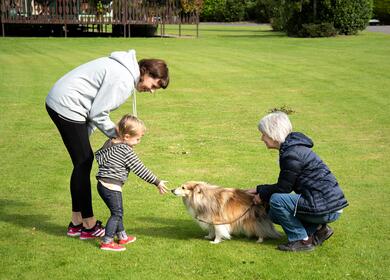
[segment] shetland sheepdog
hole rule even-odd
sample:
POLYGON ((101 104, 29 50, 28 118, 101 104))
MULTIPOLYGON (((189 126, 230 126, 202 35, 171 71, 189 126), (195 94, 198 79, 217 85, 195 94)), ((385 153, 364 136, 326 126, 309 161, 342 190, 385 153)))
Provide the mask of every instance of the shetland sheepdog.
POLYGON ((281 235, 276 231, 271 221, 268 217, 265 209, 263 205, 253 205, 253 196, 247 193, 243 190, 231 188, 223 188, 203 182, 190 181, 171 191, 174 195, 182 197, 184 203, 190 215, 197 221, 201 228, 208 231, 208 235, 204 236, 207 240, 212 240, 211 243, 216 244, 226 239, 230 239, 232 234, 238 234, 242 233, 249 237, 258 237, 257 242, 261 243, 266 238, 280 238, 281 235))

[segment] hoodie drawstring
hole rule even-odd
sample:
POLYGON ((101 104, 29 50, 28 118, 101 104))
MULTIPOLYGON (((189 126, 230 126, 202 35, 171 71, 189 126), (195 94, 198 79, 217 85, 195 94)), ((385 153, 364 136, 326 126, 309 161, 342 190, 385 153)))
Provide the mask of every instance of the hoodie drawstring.
POLYGON ((136 118, 137 116, 137 111, 136 96, 136 91, 134 91, 132 95, 132 104, 133 114, 136 118))

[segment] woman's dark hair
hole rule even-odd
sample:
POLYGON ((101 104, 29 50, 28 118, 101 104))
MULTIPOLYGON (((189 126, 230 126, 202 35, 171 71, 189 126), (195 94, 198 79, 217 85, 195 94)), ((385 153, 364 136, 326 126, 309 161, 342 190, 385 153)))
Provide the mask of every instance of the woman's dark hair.
POLYGON ((168 87, 169 81, 169 71, 167 66, 164 60, 156 59, 143 59, 138 62, 139 66, 141 79, 142 80, 144 75, 146 74, 150 76, 151 78, 156 79, 160 79, 159 86, 164 89, 168 87))

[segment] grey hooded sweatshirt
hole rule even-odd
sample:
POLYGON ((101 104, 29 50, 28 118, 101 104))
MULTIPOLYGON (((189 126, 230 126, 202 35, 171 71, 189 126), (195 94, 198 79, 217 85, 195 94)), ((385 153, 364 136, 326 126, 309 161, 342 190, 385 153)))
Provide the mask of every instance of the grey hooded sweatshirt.
POLYGON ((110 138, 116 137, 115 124, 109 119, 109 113, 116 109, 128 99, 133 93, 140 78, 139 66, 136 57, 135 49, 127 52, 113 52, 110 56, 97 59, 84 64, 71 71, 58 80, 50 91, 46 99, 46 104, 57 113, 70 121, 87 122, 89 135, 97 128, 110 138))

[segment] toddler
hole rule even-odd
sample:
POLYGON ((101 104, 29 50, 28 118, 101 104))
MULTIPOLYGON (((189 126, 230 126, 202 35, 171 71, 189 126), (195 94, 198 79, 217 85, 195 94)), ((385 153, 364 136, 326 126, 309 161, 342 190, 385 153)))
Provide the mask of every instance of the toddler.
POLYGON ((146 129, 143 122, 134 116, 127 114, 119 121, 117 128, 117 137, 106 141, 102 148, 95 153, 99 168, 96 177, 98 181, 97 186, 98 192, 105 203, 110 210, 111 215, 107 222, 105 233, 100 246, 100 250, 121 251, 127 250, 122 245, 134 242, 137 238, 126 234, 123 224, 123 219, 122 186, 127 179, 129 172, 133 172, 139 177, 147 182, 156 186, 161 194, 167 193, 167 189, 165 185, 166 181, 161 181, 150 171, 143 164, 133 150, 134 146, 140 143, 146 129), (118 239, 118 243, 114 242, 115 235, 118 239))

